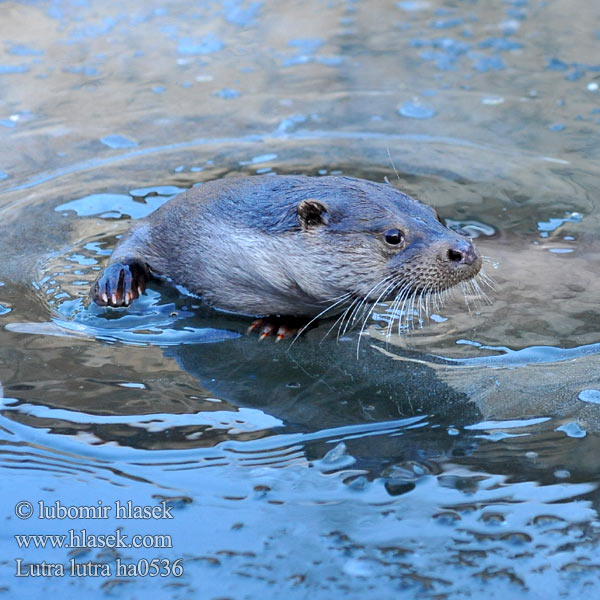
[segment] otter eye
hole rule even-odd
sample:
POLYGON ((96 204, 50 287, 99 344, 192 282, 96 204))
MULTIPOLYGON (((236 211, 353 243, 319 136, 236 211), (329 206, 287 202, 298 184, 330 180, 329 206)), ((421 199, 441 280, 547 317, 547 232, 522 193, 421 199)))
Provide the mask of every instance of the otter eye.
POLYGON ((392 245, 397 245, 403 243, 404 239, 404 233, 398 229, 390 229, 385 232, 384 237, 387 244, 392 245))

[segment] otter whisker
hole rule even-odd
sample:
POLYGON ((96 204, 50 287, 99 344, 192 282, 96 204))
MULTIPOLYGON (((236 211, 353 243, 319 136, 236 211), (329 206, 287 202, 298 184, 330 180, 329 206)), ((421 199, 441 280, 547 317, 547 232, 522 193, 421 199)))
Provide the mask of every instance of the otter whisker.
POLYGON ((337 306, 343 303, 352 297, 352 294, 349 292, 338 297, 338 300, 331 304, 318 314, 314 317, 298 331, 296 335, 290 344, 290 348, 302 334, 305 331, 317 320, 325 314, 333 309, 337 306))
POLYGON ((496 283, 492 277, 488 273, 483 267, 475 278, 481 280, 482 284, 486 286, 492 290, 495 290, 496 286, 496 283))
MULTIPOLYGON (((337 318, 332 325, 323 336, 320 343, 322 344, 330 333, 335 328, 338 323, 342 322, 346 314, 359 299, 355 297, 352 301, 337 318)), ((338 338, 339 341, 339 335, 338 338)))
MULTIPOLYGON (((393 301, 389 311, 390 313, 390 319, 386 328, 386 339, 389 340, 393 331, 394 320, 395 322, 394 316, 397 312, 400 304, 404 298, 405 288, 401 282, 401 286, 393 301)), ((401 323, 402 317, 401 313, 398 313, 398 322, 401 323)))
POLYGON ((431 313, 430 306, 430 302, 433 291, 432 285, 428 285, 426 289, 427 290, 427 294, 425 296, 425 312, 428 317, 431 313))
POLYGON ((390 275, 381 280, 370 289, 367 294, 362 300, 358 298, 354 301, 351 304, 329 330, 326 335, 335 328, 336 325, 339 321, 339 325, 337 339, 344 335, 349 327, 354 324, 362 307, 366 304, 370 295, 380 286, 384 285, 395 276, 390 275), (344 321, 346 322, 344 326, 344 321))
POLYGON ((408 282, 404 282, 403 286, 400 290, 398 294, 397 310, 398 314, 398 333, 401 334, 401 327, 408 327, 408 322, 407 315, 405 308, 407 302, 413 292, 413 283, 410 279, 408 282))
MULTIPOLYGON (((365 304, 365 298, 361 298, 356 304, 355 303, 352 309, 343 315, 344 317, 340 323, 337 336, 338 338, 344 336, 350 327, 351 328, 356 321, 358 315, 362 308, 365 304)), ((382 282, 378 282, 373 288, 371 288, 370 292, 378 287, 382 282)))
POLYGON ((413 318, 411 318, 409 326, 409 330, 414 329, 415 327, 414 320, 415 322, 414 316, 416 311, 415 310, 415 302, 417 295, 416 291, 415 293, 411 295, 409 305, 410 314, 411 314, 413 318))
POLYGON ((408 321, 406 309, 406 305, 409 299, 414 292, 413 287, 414 282, 411 279, 403 285, 398 294, 397 310, 398 314, 398 332, 400 333, 402 326, 407 327, 408 325, 408 321))
POLYGON ((464 281, 464 288, 466 296, 473 306, 473 310, 476 311, 478 310, 478 306, 476 297, 474 296, 474 292, 471 281, 464 281))
POLYGON ((478 278, 482 283, 484 285, 492 290, 495 290, 496 286, 496 282, 485 272, 481 272, 480 276, 478 276, 478 278))
MULTIPOLYGON (((371 288, 349 317, 342 333, 343 336, 347 332, 348 327, 354 325, 355 322, 360 319, 359 315, 362 315, 369 305, 369 301, 368 299, 375 291, 379 287, 386 284, 395 279, 395 275, 392 274, 379 281, 376 285, 371 288)), ((381 294, 376 302, 382 297, 381 294)), ((385 292, 389 286, 383 291, 385 292)))
POLYGON ((477 278, 473 278, 473 283, 479 295, 479 297, 484 303, 488 304, 492 304, 492 301, 484 289, 483 289, 485 284, 484 281, 477 278))
MULTIPOLYGON (((440 310, 459 288, 461 292, 467 309, 472 318, 474 311, 481 311, 483 302, 492 302, 482 286, 489 287, 484 273, 481 277, 478 273, 473 279, 460 281, 457 285, 445 288, 435 283, 428 283, 416 291, 414 287, 419 284, 418 277, 411 277, 407 280, 396 281, 392 287, 388 286, 384 292, 395 291, 395 296, 388 310, 389 320, 385 328, 385 337, 389 341, 397 321, 397 331, 400 336, 403 332, 404 327, 409 334, 418 324, 422 327, 424 318, 440 310)), ((363 323, 361 330, 361 335, 375 307, 371 307, 369 311, 356 312, 355 318, 363 318, 363 323)))
POLYGON ((439 312, 439 310, 440 292, 436 289, 435 288, 432 292, 431 299, 431 310, 430 315, 439 312))
POLYGON ((423 288, 415 294, 415 310, 417 314, 417 320, 420 325, 423 321, 421 314, 423 310, 423 288))
POLYGON ((396 168, 390 152, 389 146, 386 143, 386 148, 388 156, 394 172, 399 182, 401 182, 401 180, 398 172, 396 168))
POLYGON ((415 294, 415 310, 417 317, 417 324, 418 328, 422 328, 423 324, 422 311, 423 313, 422 309, 423 287, 419 292, 415 294))
POLYGON ((437 287, 436 287, 432 289, 431 296, 430 301, 431 299, 431 310, 430 314, 434 312, 438 312, 439 308, 438 307, 438 301, 439 291, 437 287))
POLYGON ((427 284, 423 289, 420 296, 419 301, 419 317, 420 319, 423 312, 427 318, 429 316, 428 307, 428 300, 427 300, 429 292, 430 284, 427 284))
POLYGON ((415 296, 416 311, 417 315, 417 320, 419 324, 419 326, 422 326, 422 321, 423 299, 423 295, 424 289, 422 288, 415 296))
POLYGON ((461 289, 463 293, 463 297, 468 311, 471 318, 473 317, 473 315, 470 302, 469 301, 469 291, 466 282, 462 281, 463 282, 460 282, 461 289))
POLYGON ((344 335, 348 328, 353 315, 356 311, 362 300, 357 297, 356 301, 351 304, 345 312, 341 315, 341 319, 339 321, 339 325, 337 335, 338 340, 344 335))
POLYGON ((341 295, 331 297, 325 300, 322 300, 318 303, 323 304, 328 304, 338 300, 348 299, 352 297, 352 292, 346 292, 342 294, 339 294, 341 295))
POLYGON ((428 300, 428 314, 430 315, 437 312, 438 308, 437 309, 437 304, 438 286, 434 285, 431 289, 428 300))
POLYGON ((493 302, 483 288, 485 284, 485 282, 483 281, 475 280, 479 291, 481 296, 486 303, 490 304, 493 302))
POLYGON ((481 290, 478 285, 474 280, 469 280, 469 284, 473 294, 473 301, 478 312, 481 312, 483 306, 482 301, 481 290))
POLYGON ((336 338, 339 342, 340 337, 343 335, 342 330, 343 325, 344 327, 344 322, 347 317, 350 318, 351 311, 356 308, 356 305, 360 303, 361 299, 356 297, 353 301, 336 321, 328 331, 325 337, 332 331, 339 322, 338 330, 336 338))
POLYGON ((382 285, 384 285, 393 278, 393 275, 388 275, 373 286, 369 290, 364 296, 361 301, 357 305, 350 315, 347 322, 342 335, 346 332, 347 328, 356 321, 359 313, 363 306, 369 303, 368 298, 374 293, 376 289, 382 285))
POLYGON ((366 326, 367 322, 381 298, 384 297, 387 292, 396 284, 393 280, 392 283, 385 287, 383 291, 377 298, 373 303, 371 307, 367 312, 364 318, 363 323, 359 332, 357 344, 357 359, 359 356, 360 344, 361 338, 366 326))
POLYGON ((407 328, 408 331, 410 331, 410 319, 408 313, 410 305, 410 300, 413 294, 412 286, 414 282, 411 279, 405 286, 405 290, 404 297, 400 311, 400 318, 398 326, 398 333, 401 334, 401 327, 402 325, 407 328))
MULTIPOLYGON (((404 316, 403 310, 404 304, 411 291, 412 287, 412 283, 401 282, 400 287, 396 295, 396 297, 392 306, 392 319, 395 312, 398 314, 398 333, 401 334, 401 327, 403 322, 404 316)), ((393 319, 390 323, 390 333, 393 327, 393 319)))
POLYGON ((491 300, 482 288, 480 284, 477 279, 473 279, 471 283, 472 286, 475 291, 480 302, 480 311, 482 307, 481 301, 488 303, 486 304, 491 304, 491 300))
MULTIPOLYGON (((372 304, 369 308, 368 312, 365 318, 368 319, 375 309, 378 304, 384 296, 389 296, 397 285, 397 282, 394 277, 388 284, 384 290, 372 304)), ((364 308, 367 310, 367 307, 364 308)))
POLYGON ((490 265, 495 269, 498 264, 489 257, 485 256, 486 257, 482 257, 482 266, 480 270, 477 274, 488 281, 491 287, 495 287, 495 282, 493 278, 486 267, 490 265))
POLYGON ((439 287, 434 290, 433 295, 433 309, 436 313, 440 311, 440 309, 443 305, 444 301, 443 290, 440 290, 439 287))
MULTIPOLYGON (((440 310, 459 288, 461 292, 467 309, 472 318, 474 311, 481 311, 483 302, 492 303, 483 287, 491 287, 495 284, 488 274, 480 271, 473 279, 460 281, 457 285, 442 289, 437 283, 429 283, 415 291, 414 286, 419 283, 418 278, 412 277, 397 283, 396 295, 389 309, 391 318, 386 327, 385 331, 386 339, 390 339, 396 320, 398 335, 402 334, 404 327, 409 334, 417 325, 416 320, 422 328, 424 318, 440 310)), ((362 332, 367 325, 364 322, 362 332)), ((372 310, 366 316, 367 320, 372 310)))

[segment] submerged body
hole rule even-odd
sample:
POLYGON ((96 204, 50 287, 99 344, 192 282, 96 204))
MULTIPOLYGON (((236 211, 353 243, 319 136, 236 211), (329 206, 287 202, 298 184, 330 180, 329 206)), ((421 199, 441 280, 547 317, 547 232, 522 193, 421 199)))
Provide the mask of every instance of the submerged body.
POLYGON ((440 292, 475 276, 481 268, 481 257, 469 239, 445 227, 433 209, 402 193, 392 186, 349 177, 256 176, 221 179, 202 184, 176 196, 145 219, 138 221, 117 245, 106 268, 92 286, 91 297, 99 305, 126 306, 144 291, 147 280, 153 276, 167 277, 198 295, 214 307, 250 316, 284 315, 313 318, 335 303, 360 299, 371 302, 404 296, 440 292))

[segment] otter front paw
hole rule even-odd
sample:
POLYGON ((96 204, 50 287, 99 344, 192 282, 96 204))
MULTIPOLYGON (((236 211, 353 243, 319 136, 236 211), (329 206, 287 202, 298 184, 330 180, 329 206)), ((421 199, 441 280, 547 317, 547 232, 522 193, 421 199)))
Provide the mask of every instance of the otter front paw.
POLYGON ((95 303, 102 306, 108 306, 115 307, 128 306, 131 302, 139 297, 146 289, 146 283, 149 277, 148 272, 145 266, 138 263, 127 264, 119 263, 115 263, 108 266, 98 277, 92 287, 90 292, 90 296, 95 303))

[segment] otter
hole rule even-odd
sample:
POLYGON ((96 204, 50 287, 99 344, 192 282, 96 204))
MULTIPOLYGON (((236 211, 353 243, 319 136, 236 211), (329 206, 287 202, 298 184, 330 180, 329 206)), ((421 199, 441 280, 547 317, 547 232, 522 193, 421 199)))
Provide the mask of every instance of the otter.
POLYGON ((270 324, 269 319, 288 317, 312 320, 336 305, 339 309, 353 302, 367 303, 443 291, 474 277, 480 271, 482 259, 470 239, 446 227, 434 209, 401 192, 392 185, 343 176, 310 177, 277 175, 234 177, 206 182, 174 197, 145 219, 138 221, 122 238, 89 292, 93 301, 102 306, 119 307, 128 306, 143 293, 150 277, 166 277, 183 286, 215 308, 247 316, 264 318, 262 337, 278 332, 277 338, 289 336, 289 328, 270 324))

